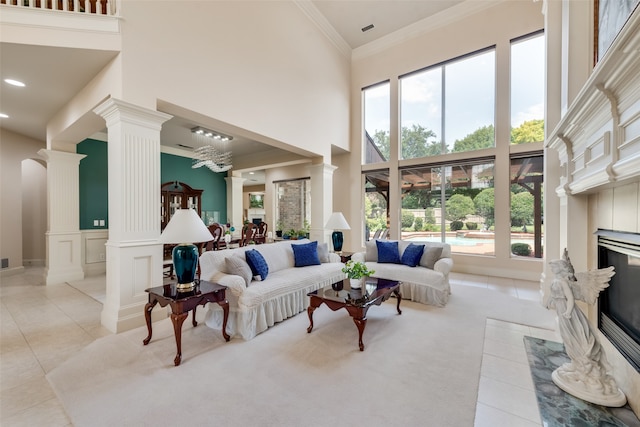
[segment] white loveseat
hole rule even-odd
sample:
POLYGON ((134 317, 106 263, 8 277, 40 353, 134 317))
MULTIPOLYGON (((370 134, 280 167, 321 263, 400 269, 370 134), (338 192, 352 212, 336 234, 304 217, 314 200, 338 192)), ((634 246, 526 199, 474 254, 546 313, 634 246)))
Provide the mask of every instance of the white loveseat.
POLYGON ((445 306, 449 299, 450 293, 449 274, 453 265, 450 245, 446 243, 432 242, 418 242, 398 241, 399 256, 401 259, 405 250, 410 243, 425 245, 423 254, 418 264, 414 267, 399 263, 379 263, 376 241, 372 240, 366 243, 366 251, 353 254, 351 258, 354 261, 364 261, 369 268, 375 270, 374 277, 397 280, 402 282, 400 289, 402 298, 426 304, 438 306, 445 306))
MULTIPOLYGON (((321 264, 296 267, 292 244, 310 243, 307 239, 296 241, 289 241, 258 245, 251 245, 239 248, 205 252, 200 256, 201 279, 219 283, 228 287, 226 294, 229 305, 229 315, 227 331, 231 336, 239 336, 248 341, 276 323, 298 314, 307 308, 309 301, 308 293, 346 278, 341 270, 343 266, 338 255, 334 253, 329 253, 326 244, 318 244, 321 264), (264 258, 268 267, 268 274, 264 280, 249 279, 249 283, 235 270, 229 267, 226 258, 231 257, 245 258, 245 251, 256 249, 264 258)), ((217 329, 221 328, 223 315, 220 307, 216 304, 210 304, 205 318, 208 326, 217 329)))

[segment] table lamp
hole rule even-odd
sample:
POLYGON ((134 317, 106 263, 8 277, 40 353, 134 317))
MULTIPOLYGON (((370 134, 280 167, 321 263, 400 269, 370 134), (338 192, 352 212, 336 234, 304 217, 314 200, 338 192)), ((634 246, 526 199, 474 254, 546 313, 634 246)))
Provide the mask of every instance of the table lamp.
POLYGON ((332 234, 332 241, 335 252, 341 252, 343 244, 343 234, 341 230, 350 230, 350 227, 346 220, 341 212, 333 212, 329 218, 328 222, 326 223, 325 228, 335 230, 332 234))
POLYGON ((160 241, 167 244, 178 244, 173 249, 172 254, 172 258, 174 266, 174 270, 177 280, 176 290, 183 292, 193 290, 199 255, 199 250, 193 243, 207 242, 214 239, 202 220, 193 209, 177 209, 162 233, 160 237, 160 241))

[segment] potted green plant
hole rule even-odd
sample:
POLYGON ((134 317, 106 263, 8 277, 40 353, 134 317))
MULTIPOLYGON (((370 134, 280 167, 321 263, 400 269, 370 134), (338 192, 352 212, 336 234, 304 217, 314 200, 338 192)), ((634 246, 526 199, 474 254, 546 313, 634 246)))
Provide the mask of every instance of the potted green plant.
POLYGON ((365 263, 361 262, 356 262, 349 260, 342 269, 342 272, 346 274, 348 279, 350 279, 350 284, 351 288, 358 288, 362 287, 362 283, 363 279, 372 275, 376 272, 368 268, 365 263))
POLYGON ((279 221, 276 226, 276 236, 279 237, 283 237, 283 235, 284 223, 281 221, 279 221))

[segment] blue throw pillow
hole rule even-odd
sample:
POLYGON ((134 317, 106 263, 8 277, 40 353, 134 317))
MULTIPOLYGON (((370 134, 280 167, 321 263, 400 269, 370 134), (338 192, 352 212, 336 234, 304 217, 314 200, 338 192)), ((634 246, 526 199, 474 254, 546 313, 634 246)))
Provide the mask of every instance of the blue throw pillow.
POLYGON ((250 267, 254 276, 259 276, 261 280, 265 280, 267 276, 268 272, 268 266, 264 258, 261 253, 254 249, 245 252, 246 260, 250 267))
POLYGON ((302 244, 291 244, 293 250, 295 262, 295 267, 302 267, 312 265, 320 265, 321 263, 319 259, 317 247, 318 241, 313 241, 308 243, 302 244))
POLYGON ((376 242, 378 253, 378 263, 394 263, 399 264, 400 260, 397 241, 386 241, 376 240, 376 242))
POLYGON ((423 254, 425 245, 418 245, 411 243, 406 247, 401 259, 401 263, 411 267, 415 267, 420 261, 423 254))

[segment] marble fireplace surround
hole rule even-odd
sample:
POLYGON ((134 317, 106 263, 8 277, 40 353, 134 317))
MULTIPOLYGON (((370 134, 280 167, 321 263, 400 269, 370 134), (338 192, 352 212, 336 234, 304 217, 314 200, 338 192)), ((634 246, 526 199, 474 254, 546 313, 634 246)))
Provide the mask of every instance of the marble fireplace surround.
MULTIPOLYGON (((640 9, 636 9, 607 52, 598 64, 555 128, 548 136, 546 147, 557 151, 561 168, 560 184, 555 190, 561 202, 560 221, 563 225, 561 241, 571 244, 572 238, 586 239, 587 245, 575 245, 569 248, 571 258, 575 266, 586 266, 590 269, 597 268, 597 238, 592 234, 599 228, 640 234, 640 132, 640 33, 640 9), (587 211, 587 220, 577 219, 585 216, 587 211)), ((640 418, 640 375, 603 334, 598 335, 613 369, 613 374, 620 387, 625 393, 635 414, 640 418)), ((587 310, 590 321, 597 327, 597 307, 591 305, 587 310)))

